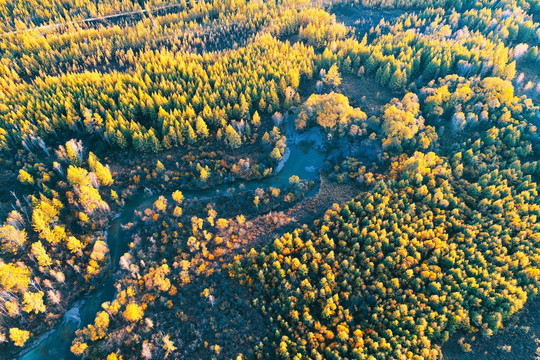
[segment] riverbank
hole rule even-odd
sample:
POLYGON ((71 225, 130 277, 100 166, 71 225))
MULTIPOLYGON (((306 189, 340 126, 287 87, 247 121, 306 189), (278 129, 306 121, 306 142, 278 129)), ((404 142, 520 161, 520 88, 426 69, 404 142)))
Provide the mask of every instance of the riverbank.
MULTIPOLYGON (((247 222, 242 226, 243 236, 237 237, 246 240, 259 235, 253 231, 262 223, 277 217, 289 217, 291 225, 311 221, 329 206, 332 196, 339 195, 336 200, 347 195, 341 192, 334 192, 323 179, 323 186, 319 188, 319 171, 324 162, 325 155, 314 147, 317 142, 302 136, 294 137, 294 127, 285 125, 285 130, 290 137, 287 142, 287 150, 273 174, 264 178, 230 182, 226 179, 221 185, 209 185, 207 189, 188 190, 184 189, 184 214, 180 221, 186 225, 190 224, 192 216, 199 217, 210 207, 220 212, 220 216, 232 219, 239 215, 246 216, 247 222), (302 200, 305 196, 313 197, 312 201, 302 200), (294 176, 299 180, 289 181, 294 176)), ((139 231, 133 226, 155 207, 154 203, 160 198, 160 193, 171 194, 157 187, 142 185, 149 184, 148 176, 137 187, 129 185, 128 178, 132 179, 137 176, 125 170, 115 172, 124 174, 128 177, 118 182, 115 186, 133 189, 123 195, 130 195, 109 227, 107 240, 112 261, 111 276, 90 295, 75 300, 85 302, 78 309, 80 322, 65 321, 57 325, 55 329, 26 349, 21 359, 32 360, 45 358, 68 359, 78 359, 69 351, 77 329, 92 324, 103 303, 114 300, 118 295, 119 281, 124 275, 118 275, 120 257, 128 251, 133 232, 139 231), (144 189, 149 191, 139 192, 144 189)), ((232 258, 239 251, 244 252, 256 244, 235 241, 234 247, 229 252, 223 251, 224 255, 223 260, 232 258)), ((286 228, 276 227, 273 232, 266 233, 279 236, 286 228)), ((150 180, 158 174, 154 170, 147 174, 152 174, 150 180)), ((171 197, 167 196, 162 198, 172 202, 171 197)), ((138 166, 144 173, 148 170, 138 166)), ((265 241, 270 241, 270 237, 264 237, 265 241)), ((170 189, 170 182, 164 189, 170 189)), ((288 117, 289 122, 293 122, 292 118, 288 117)))

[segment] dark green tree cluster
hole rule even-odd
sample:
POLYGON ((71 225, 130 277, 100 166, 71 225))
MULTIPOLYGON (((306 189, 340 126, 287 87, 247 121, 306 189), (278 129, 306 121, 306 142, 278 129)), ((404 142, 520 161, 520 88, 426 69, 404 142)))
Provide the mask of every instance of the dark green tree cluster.
POLYGON ((278 16, 278 8, 273 4, 260 4, 237 2, 233 5, 223 1, 211 3, 200 1, 187 8, 183 7, 175 8, 175 12, 143 18, 121 26, 114 24, 107 26, 86 27, 76 26, 63 30, 53 29, 45 31, 39 29, 6 35, 0 38, 0 53, 4 63, 14 70, 24 79, 45 75, 52 75, 89 70, 98 70, 107 72, 114 69, 133 69, 137 61, 138 53, 153 49, 165 49, 188 52, 205 52, 225 49, 243 45, 264 26, 269 24, 271 19, 278 16))
POLYGON ((269 113, 280 110, 283 105, 287 88, 298 89, 301 73, 311 77, 313 49, 302 46, 292 47, 267 35, 261 37, 254 43, 240 50, 202 55, 170 52, 166 50, 146 52, 139 57, 136 72, 101 74, 97 72, 65 75, 36 80, 34 84, 25 86, 7 97, 3 105, 2 128, 3 148, 18 148, 22 142, 26 147, 32 147, 33 139, 40 138, 47 140, 55 134, 96 134, 105 141, 121 148, 132 147, 138 151, 157 151, 191 144, 206 139, 210 134, 234 149, 251 136, 250 121, 254 112, 269 113))
POLYGON ((493 8, 496 6, 504 5, 502 6, 511 5, 514 7, 518 6, 536 13, 540 10, 540 1, 536 0, 506 0, 502 1, 490 0, 457 0, 459 1, 453 0, 338 0, 334 3, 341 4, 348 4, 354 6, 360 5, 374 9, 402 9, 435 8, 453 8, 458 11, 465 11, 473 7, 478 7, 493 8))
MULTIPOLYGON (((455 330, 478 331, 487 337, 502 328, 503 322, 523 306, 528 297, 537 295, 540 279, 539 232, 540 198, 537 193, 539 137, 533 124, 537 110, 529 99, 515 97, 511 83, 499 78, 464 78, 453 75, 422 89, 411 114, 422 114, 426 125, 439 132, 430 145, 439 153, 422 151, 422 141, 410 143, 407 148, 416 146, 417 150, 409 155, 401 149, 388 148, 389 171, 377 182, 371 181, 366 191, 342 207, 336 204, 312 230, 300 229, 284 236, 260 251, 253 250, 248 258, 230 267, 233 276, 238 276, 259 294, 257 302, 273 322, 272 336, 260 354, 265 357, 293 358, 299 354, 309 358, 439 358, 440 350, 436 344, 447 339, 455 330)), ((407 124, 406 116, 398 116, 389 124, 381 128, 382 136, 388 136, 391 127, 407 124)), ((424 135, 412 134, 410 139, 424 135)))
POLYGON ((319 68, 327 68, 335 62, 345 74, 375 75, 378 82, 392 90, 398 90, 425 84, 432 80, 454 73, 467 77, 476 75, 500 77, 511 81, 516 74, 516 65, 514 61, 523 58, 536 61, 538 54, 537 43, 539 36, 539 30, 533 18, 534 9, 522 2, 518 4, 511 0, 499 2, 475 2, 463 7, 463 12, 457 12, 449 8, 430 8, 414 14, 407 13, 391 22, 383 22, 367 33, 361 43, 350 39, 336 42, 333 48, 326 49, 320 60, 319 68))

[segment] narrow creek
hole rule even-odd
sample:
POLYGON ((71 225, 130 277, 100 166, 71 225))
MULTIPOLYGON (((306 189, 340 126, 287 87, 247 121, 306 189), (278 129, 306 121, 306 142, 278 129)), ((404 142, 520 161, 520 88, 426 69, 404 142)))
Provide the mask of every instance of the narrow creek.
MULTIPOLYGON (((114 299, 116 290, 114 286, 115 280, 114 274, 118 271, 120 258, 128 249, 129 237, 123 229, 122 225, 135 221, 135 210, 141 211, 152 206, 159 194, 151 196, 140 195, 129 201, 121 210, 118 216, 112 221, 107 234, 107 241, 110 251, 112 264, 111 274, 101 288, 95 290, 84 299, 78 301, 64 315, 64 320, 52 330, 45 334, 20 356, 18 360, 35 360, 39 359, 70 360, 79 359, 70 352, 71 341, 75 338, 75 331, 93 322, 96 314, 101 308, 102 303, 114 299)), ((322 141, 322 135, 318 129, 314 129, 302 134, 294 133, 293 119, 289 118, 285 124, 286 130, 288 155, 278 173, 264 179, 224 184, 205 190, 182 190, 186 199, 205 198, 226 194, 230 190, 254 190, 258 188, 279 187, 287 185, 290 177, 296 175, 303 180, 313 180, 318 179, 320 169, 325 159, 325 153, 320 148, 322 141)), ((307 196, 313 196, 317 191, 311 191, 307 196)))

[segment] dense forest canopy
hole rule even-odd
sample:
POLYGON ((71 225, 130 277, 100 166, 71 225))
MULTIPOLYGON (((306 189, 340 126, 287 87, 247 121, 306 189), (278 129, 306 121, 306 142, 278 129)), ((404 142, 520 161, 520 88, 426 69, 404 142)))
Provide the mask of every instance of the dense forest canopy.
MULTIPOLYGON (((338 0, 334 1, 162 0, 19 0, 0 2, 0 214, 0 359, 16 358, 49 330, 61 327, 67 313, 107 285, 112 295, 69 338, 71 355, 83 359, 160 359, 164 358, 243 359, 439 359, 442 345, 456 334, 490 338, 536 296, 540 287, 540 115, 538 105, 540 98, 540 2, 536 0, 338 0), (289 166, 301 173, 292 175, 283 169, 289 166)), ((460 340, 464 352, 472 346, 460 340)))

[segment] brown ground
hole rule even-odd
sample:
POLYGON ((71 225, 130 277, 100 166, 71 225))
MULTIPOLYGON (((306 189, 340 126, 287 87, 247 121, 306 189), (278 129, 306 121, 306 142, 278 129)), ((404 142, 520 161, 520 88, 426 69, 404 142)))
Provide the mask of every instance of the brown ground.
POLYGON ((533 63, 519 62, 516 71, 516 79, 522 72, 524 75, 524 79, 521 84, 517 88, 516 92, 520 95, 523 93, 527 94, 530 97, 538 104, 540 104, 540 93, 536 93, 533 91, 524 92, 522 88, 526 83, 530 81, 535 85, 540 83, 540 67, 533 63))
POLYGON ((319 190, 315 196, 302 200, 292 207, 284 211, 274 212, 260 216, 250 221, 246 225, 248 232, 246 238, 251 239, 247 245, 247 252, 252 247, 260 247, 269 244, 275 239, 279 238, 285 233, 300 227, 305 224, 309 225, 316 219, 321 218, 324 213, 328 209, 335 203, 339 204, 353 199, 359 192, 358 188, 353 185, 333 183, 321 176, 321 182, 319 190))
MULTIPOLYGON (((402 94, 393 92, 377 83, 373 76, 366 76, 346 75, 342 74, 342 82, 340 86, 333 91, 341 93, 347 96, 352 107, 359 107, 370 116, 377 115, 381 107, 390 102, 394 97, 401 98, 402 94)), ((302 102, 306 101, 309 96, 317 93, 316 88, 316 83, 319 77, 314 75, 314 79, 302 82, 299 91, 302 102)), ((333 90, 326 87, 322 93, 327 93, 333 90)))
MULTIPOLYGON (((203 273, 193 276, 190 283, 179 288, 174 300, 175 308, 169 309, 159 305, 154 305, 152 317, 155 325, 172 336, 183 359, 209 359, 215 356, 215 344, 221 345, 221 353, 215 358, 235 358, 237 354, 242 353, 248 357, 252 350, 269 334, 269 321, 254 303, 251 289, 228 277, 222 268, 227 269, 226 264, 234 263, 234 258, 239 258, 248 253, 251 248, 260 248, 269 244, 284 234, 322 217, 325 211, 335 203, 342 203, 355 197, 359 190, 355 186, 338 184, 329 181, 322 177, 320 187, 316 195, 310 198, 305 198, 289 208, 250 218, 245 223, 223 229, 218 233, 227 243, 230 239, 236 245, 217 260, 207 263, 207 267, 214 269, 203 276, 203 273), (212 294, 215 304, 200 295, 206 287, 212 294)), ((122 329, 118 329, 112 338, 121 339, 117 343, 110 341, 102 345, 102 351, 117 348, 129 335, 122 329)), ((150 222, 138 229, 145 229, 139 235, 144 239, 148 239, 148 234, 155 231, 150 222)), ((159 228, 160 223, 153 224, 159 228)), ((226 216, 234 216, 232 212, 226 216)), ((126 360, 133 357, 125 356, 126 360)), ((145 255, 150 253, 145 249, 145 255)))
POLYGON ((370 28, 378 25, 380 21, 384 19, 387 23, 388 22, 406 12, 402 10, 391 10, 371 9, 352 4, 350 5, 337 5, 332 7, 331 12, 336 15, 337 21, 342 22, 346 25, 354 27, 359 35, 362 35, 370 30, 370 28))
POLYGON ((355 107, 359 107, 369 115, 376 114, 382 106, 390 102, 395 97, 400 97, 400 93, 394 93, 377 83, 375 79, 371 76, 363 76, 361 77, 349 75, 343 77, 342 83, 340 87, 342 93, 349 98, 350 104, 355 107))
POLYGON ((540 359, 540 297, 529 302, 519 313, 514 316, 501 332, 489 338, 483 338, 478 334, 471 334, 465 335, 461 334, 457 334, 450 338, 442 347, 443 359, 448 360, 533 360, 540 359), (461 348, 460 339, 464 338, 463 342, 471 345, 471 351, 466 353, 461 348))

